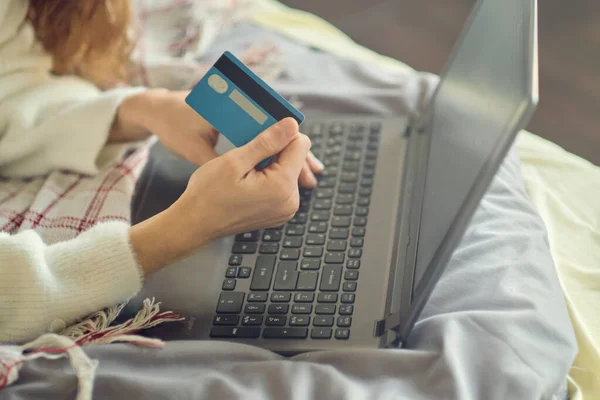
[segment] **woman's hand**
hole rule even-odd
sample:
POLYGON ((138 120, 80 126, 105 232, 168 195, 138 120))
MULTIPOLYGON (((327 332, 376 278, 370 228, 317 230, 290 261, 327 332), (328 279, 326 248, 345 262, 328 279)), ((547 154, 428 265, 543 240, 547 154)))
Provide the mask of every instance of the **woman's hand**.
MULTIPOLYGON (((134 96, 124 102, 121 108, 126 111, 123 120, 130 116, 135 115, 135 119, 139 121, 147 131, 154 133, 165 147, 174 153, 198 165, 202 165, 219 156, 214 149, 220 135, 212 126, 185 103, 185 98, 189 92, 185 91, 171 91, 160 89, 152 89, 142 94, 134 96)), ((317 182, 314 174, 323 171, 323 165, 315 156, 309 153, 299 178, 301 186, 310 187, 315 186, 317 182)))
POLYGON ((243 232, 281 225, 293 217, 299 206, 298 179, 305 165, 310 146, 310 139, 298 132, 298 124, 292 119, 288 118, 266 130, 245 146, 233 150, 208 162, 193 174, 183 195, 166 211, 142 223, 131 228, 130 235, 133 248, 146 274, 198 251, 204 244, 215 239, 243 232), (279 154, 265 169, 258 170, 254 167, 264 159, 279 154))

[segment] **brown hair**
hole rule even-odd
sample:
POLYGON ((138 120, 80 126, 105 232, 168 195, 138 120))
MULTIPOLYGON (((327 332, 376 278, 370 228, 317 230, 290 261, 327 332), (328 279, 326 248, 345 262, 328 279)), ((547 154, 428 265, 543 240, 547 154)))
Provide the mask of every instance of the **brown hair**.
POLYGON ((34 28, 36 36, 53 58, 53 72, 59 75, 74 74, 90 80, 100 87, 108 87, 120 81, 127 80, 130 69, 130 54, 133 48, 134 40, 131 34, 132 22, 132 11, 128 0, 30 0, 29 18, 34 28))

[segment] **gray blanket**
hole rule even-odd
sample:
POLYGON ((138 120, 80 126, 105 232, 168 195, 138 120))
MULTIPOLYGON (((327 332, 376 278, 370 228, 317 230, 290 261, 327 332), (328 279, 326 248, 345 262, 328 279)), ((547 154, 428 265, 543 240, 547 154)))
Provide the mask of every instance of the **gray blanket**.
MULTIPOLYGON (((549 250, 543 223, 532 207, 524 191, 517 154, 513 151, 508 156, 476 213, 466 234, 403 349, 393 350, 352 350, 303 354, 287 359, 259 348, 220 342, 171 342, 162 350, 139 348, 129 345, 90 346, 86 352, 100 362, 95 383, 94 397, 101 399, 402 399, 557 399, 564 394, 564 381, 577 349, 549 250)), ((421 103, 435 79, 427 74, 390 72, 315 51, 249 25, 242 25, 223 37, 206 58, 214 59, 225 49, 236 51, 249 41, 270 36, 285 52, 289 70, 274 85, 281 93, 303 103, 304 112, 343 112, 381 114, 404 113, 421 103)), ((18 383, 0 392, 2 399, 74 398, 77 382, 67 360, 38 360, 25 364, 18 383)))

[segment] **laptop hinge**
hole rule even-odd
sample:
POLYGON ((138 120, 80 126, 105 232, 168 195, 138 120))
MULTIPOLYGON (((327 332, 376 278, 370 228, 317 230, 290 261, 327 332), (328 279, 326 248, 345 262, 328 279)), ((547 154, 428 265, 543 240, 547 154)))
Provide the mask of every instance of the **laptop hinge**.
POLYGON ((391 314, 383 320, 379 320, 375 321, 375 337, 381 337, 387 332, 392 329, 399 328, 401 321, 400 313, 394 313, 396 314, 391 314))

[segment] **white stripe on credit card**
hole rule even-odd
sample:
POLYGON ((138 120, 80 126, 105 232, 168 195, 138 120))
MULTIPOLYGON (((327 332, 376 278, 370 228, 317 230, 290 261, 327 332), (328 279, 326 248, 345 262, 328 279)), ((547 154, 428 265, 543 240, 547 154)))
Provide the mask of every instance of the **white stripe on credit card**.
POLYGON ((241 108, 249 115, 261 125, 265 123, 268 117, 240 92, 236 88, 230 93, 229 97, 241 108))

